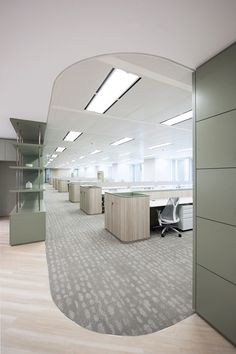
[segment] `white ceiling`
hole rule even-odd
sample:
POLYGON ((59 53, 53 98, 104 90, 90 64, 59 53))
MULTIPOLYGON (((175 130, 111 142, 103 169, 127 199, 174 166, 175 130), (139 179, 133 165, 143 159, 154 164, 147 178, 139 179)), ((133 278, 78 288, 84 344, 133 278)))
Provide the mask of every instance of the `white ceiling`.
MULTIPOLYGON (((102 54, 124 52, 146 53, 165 57, 194 69, 199 65, 236 40, 236 23, 235 19, 236 7, 236 0, 149 0, 145 1, 137 0, 124 1, 104 0, 97 1, 91 0, 43 0, 39 1, 25 0, 16 1, 10 0, 1 0, 0 5, 0 41, 1 45, 0 70, 0 137, 14 138, 15 134, 9 122, 10 117, 41 121, 46 122, 53 83, 57 75, 68 66, 80 60, 102 54)), ((147 64, 147 69, 152 71, 152 61, 147 64)))
POLYGON ((174 63, 161 58, 139 54, 118 54, 92 58, 73 65, 62 73, 55 82, 49 111, 45 142, 46 146, 44 154, 49 156, 53 154, 58 146, 66 146, 66 151, 58 153, 58 157, 51 163, 49 167, 76 167, 93 163, 96 164, 118 162, 130 163, 143 161, 145 156, 150 155, 160 158, 167 158, 185 156, 192 156, 190 151, 182 152, 177 150, 192 148, 192 120, 170 127, 159 125, 162 121, 192 109, 192 71, 174 63), (113 67, 122 69, 140 76, 141 80, 134 86, 105 114, 99 114, 83 110, 102 82, 113 67), (64 142, 63 139, 69 130, 84 132, 75 142, 64 142), (127 136, 135 140, 119 146, 112 146, 111 143, 127 136), (152 150, 148 147, 164 143, 170 143, 172 145, 152 150), (90 155, 96 149, 103 151, 95 155, 90 155), (86 156, 82 161, 79 156, 86 156))

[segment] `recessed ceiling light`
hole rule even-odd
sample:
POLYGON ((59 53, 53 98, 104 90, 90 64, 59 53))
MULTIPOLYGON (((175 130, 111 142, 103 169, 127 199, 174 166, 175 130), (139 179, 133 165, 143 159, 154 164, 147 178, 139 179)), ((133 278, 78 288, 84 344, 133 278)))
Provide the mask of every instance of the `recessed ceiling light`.
POLYGON ((167 146, 172 144, 170 143, 164 143, 162 144, 161 144, 149 147, 149 149, 161 148, 162 147, 167 146))
POLYGON ((52 154, 51 157, 53 158, 55 158, 59 155, 55 154, 52 154))
POLYGON ((86 110, 98 113, 104 113, 119 99, 135 84, 141 79, 138 75, 130 73, 120 69, 115 69, 113 68, 105 79, 102 84, 97 91, 88 104, 85 108, 86 110))
POLYGON ((85 156, 80 156, 79 159, 81 159, 85 158, 85 156))
POLYGON ((123 144, 132 140, 134 140, 134 138, 124 137, 126 138, 123 138, 119 140, 112 143, 110 144, 114 146, 115 146, 123 144))
POLYGON ((67 148, 63 147, 56 147, 58 148, 54 151, 58 152, 62 152, 67 148))
POLYGON ((76 140, 81 134, 82 136, 82 132, 69 131, 63 139, 64 141, 68 141, 72 142, 76 140))
POLYGON ((101 150, 96 150, 90 153, 92 155, 102 152, 101 150))
POLYGON ((72 163, 76 161, 77 160, 73 160, 71 161, 72 163))
POLYGON ((101 159, 104 160, 102 161, 107 160, 109 159, 109 157, 105 157, 101 159))
POLYGON ((54 161, 52 160, 54 159, 49 159, 50 162, 54 161))
POLYGON ((164 121, 162 122, 161 123, 161 124, 169 126, 171 126, 179 123, 190 119, 193 117, 193 114, 192 110, 189 111, 182 114, 172 118, 164 121))

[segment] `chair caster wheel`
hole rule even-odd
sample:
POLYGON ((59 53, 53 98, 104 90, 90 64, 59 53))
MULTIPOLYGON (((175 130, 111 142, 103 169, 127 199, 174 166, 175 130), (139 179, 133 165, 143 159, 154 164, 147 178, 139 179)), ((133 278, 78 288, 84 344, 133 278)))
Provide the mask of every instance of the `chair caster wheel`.
POLYGON ((165 234, 161 234, 161 237, 165 237, 165 234))
POLYGON ((182 237, 182 235, 180 234, 177 235, 180 237, 182 237))

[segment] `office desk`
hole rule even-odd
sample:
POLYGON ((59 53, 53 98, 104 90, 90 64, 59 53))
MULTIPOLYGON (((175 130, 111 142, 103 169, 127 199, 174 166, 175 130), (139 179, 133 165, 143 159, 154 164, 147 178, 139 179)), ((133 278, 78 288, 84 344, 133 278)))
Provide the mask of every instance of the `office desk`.
MULTIPOLYGON (((168 198, 164 198, 162 199, 150 200, 150 208, 157 207, 163 207, 167 204, 168 200, 168 198)), ((192 197, 183 197, 179 198, 179 205, 188 205, 188 204, 192 205, 193 201, 192 197)))
MULTIPOLYGON (((192 229, 193 227, 193 209, 192 205, 193 201, 192 197, 181 197, 183 198, 179 198, 179 202, 178 211, 180 219, 180 220, 176 225, 176 227, 183 231, 192 229)), ((150 227, 153 228, 157 226, 158 226, 157 209, 162 210, 166 205, 168 201, 168 198, 164 199, 162 199, 150 200, 150 227)))

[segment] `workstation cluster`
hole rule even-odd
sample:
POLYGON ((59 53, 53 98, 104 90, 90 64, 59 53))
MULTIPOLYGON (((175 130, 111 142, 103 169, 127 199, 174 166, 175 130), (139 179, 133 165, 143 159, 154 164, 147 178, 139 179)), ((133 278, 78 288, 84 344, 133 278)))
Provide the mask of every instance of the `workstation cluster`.
POLYGON ((123 242, 128 242, 147 239, 150 237, 150 231, 159 226, 158 219, 158 211, 162 211, 168 202, 169 198, 179 198, 178 203, 178 214, 179 220, 174 226, 182 232, 193 228, 193 211, 192 186, 187 184, 179 185, 168 184, 164 185, 157 184, 157 182, 133 182, 132 184, 123 182, 100 182, 94 179, 89 181, 59 178, 49 178, 49 182, 56 191, 63 193, 68 193, 69 202, 80 203, 80 210, 90 215, 105 213, 104 224, 106 229, 123 242))

